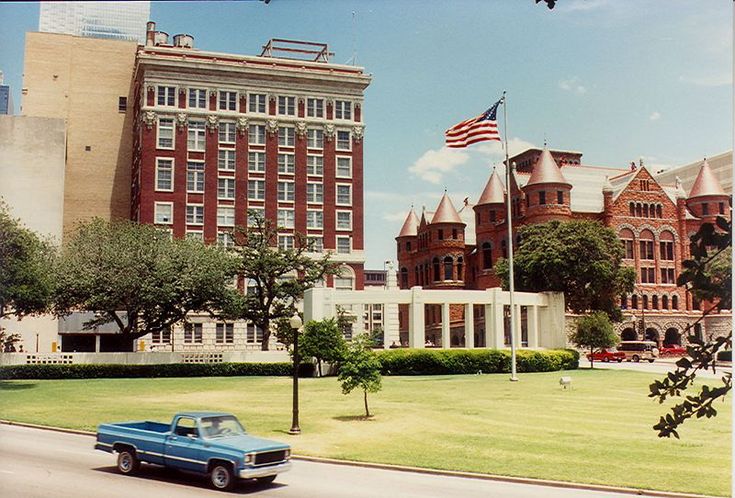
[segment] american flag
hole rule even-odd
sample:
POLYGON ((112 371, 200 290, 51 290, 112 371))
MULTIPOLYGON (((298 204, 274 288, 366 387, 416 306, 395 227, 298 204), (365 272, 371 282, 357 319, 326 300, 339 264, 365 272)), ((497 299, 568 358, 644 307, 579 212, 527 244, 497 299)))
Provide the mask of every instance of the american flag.
POLYGON ((502 99, 497 102, 489 109, 479 116, 463 121, 445 131, 445 142, 447 147, 452 148, 463 148, 480 141, 500 140, 496 119, 497 109, 502 101, 502 99))

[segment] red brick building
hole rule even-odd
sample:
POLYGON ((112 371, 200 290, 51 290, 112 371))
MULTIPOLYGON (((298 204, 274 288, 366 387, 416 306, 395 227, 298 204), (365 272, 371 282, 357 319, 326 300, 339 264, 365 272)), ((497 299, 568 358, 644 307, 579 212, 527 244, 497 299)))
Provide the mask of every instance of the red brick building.
MULTIPOLYGON (((701 316, 701 305, 675 283, 684 259, 689 258, 689 237, 705 222, 712 222, 718 214, 730 218, 730 196, 725 193, 705 160, 690 193, 684 192, 679 181, 676 185, 660 185, 642 164, 625 170, 582 165, 580 152, 530 149, 510 159, 515 168, 510 187, 513 227, 554 220, 565 221, 579 219, 596 220, 616 231, 625 249, 624 264, 632 266, 637 270, 636 288, 631 295, 621 296, 621 307, 626 317, 617 327, 623 339, 645 338, 664 343, 682 343, 682 331, 701 316)), ((507 257, 506 190, 497 172, 493 171, 475 205, 468 200, 457 210, 445 192, 435 212, 423 211, 420 217, 411 209, 396 240, 399 265, 399 285, 403 288, 418 286, 433 289, 484 289, 500 286, 500 281, 493 271, 497 259, 507 257)), ((703 327, 697 326, 696 331, 714 337, 730 329, 731 313, 723 313, 706 319, 703 327)), ((437 331, 438 312, 427 307, 427 329, 437 331)), ((452 326, 459 326, 464 318, 459 308, 451 312, 452 326)), ((461 345, 461 326, 456 337, 452 337, 452 345, 461 345)))
POLYGON ((244 56, 195 50, 191 35, 175 35, 171 44, 166 33, 155 30, 155 23, 149 23, 146 46, 138 46, 134 79, 135 111, 131 204, 131 219, 169 229, 174 237, 198 237, 209 243, 232 244, 231 230, 236 225, 246 225, 248 209, 258 210, 279 225, 278 245, 292 248, 296 231, 307 235, 318 252, 333 251, 335 260, 345 264, 344 278, 330 279, 328 286, 361 288, 363 281, 363 95, 372 78, 360 67, 331 64, 327 45, 271 39, 259 56, 244 56))

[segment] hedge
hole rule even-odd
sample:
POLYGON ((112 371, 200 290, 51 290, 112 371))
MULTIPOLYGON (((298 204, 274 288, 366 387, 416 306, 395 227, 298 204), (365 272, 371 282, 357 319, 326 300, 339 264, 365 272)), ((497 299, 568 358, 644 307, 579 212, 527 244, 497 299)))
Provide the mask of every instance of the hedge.
POLYGON ((732 360, 732 352, 731 350, 729 351, 722 351, 718 352, 717 356, 717 360, 720 361, 727 361, 731 362, 732 360))
MULTIPOLYGON (((397 349, 378 353, 383 375, 436 375, 490 373, 509 373, 511 368, 511 354, 509 350, 482 349, 468 350, 397 349)), ((517 372, 544 372, 573 369, 578 367, 579 353, 573 349, 539 351, 521 350, 517 351, 517 372)))
MULTIPOLYGON (((214 363, 200 364, 186 363, 139 365, 117 364, 35 364, 4 366, 0 366, 0 379, 79 379, 102 378, 137 378, 182 377, 235 376, 292 376, 292 364, 287 362, 277 363, 214 363)), ((304 363, 299 367, 300 376, 306 377, 312 376, 314 369, 313 365, 304 363)))

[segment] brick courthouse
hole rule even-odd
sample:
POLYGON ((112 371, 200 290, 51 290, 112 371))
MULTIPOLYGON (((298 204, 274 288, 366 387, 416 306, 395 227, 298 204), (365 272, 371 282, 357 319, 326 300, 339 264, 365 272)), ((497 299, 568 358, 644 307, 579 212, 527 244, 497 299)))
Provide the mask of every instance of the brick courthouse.
MULTIPOLYGON (((680 344, 686 341, 684 329, 701 317, 701 304, 682 288, 676 286, 676 280, 682 268, 682 261, 689 258, 689 237, 705 222, 713 222, 718 214, 730 218, 730 197, 722 188, 705 160, 690 191, 685 193, 679 181, 676 185, 660 185, 645 167, 634 163, 626 170, 582 165, 580 152, 529 149, 511 158, 516 167, 510 188, 513 227, 556 220, 595 220, 616 231, 625 249, 624 264, 635 267, 637 274, 636 285, 632 294, 619 297, 625 319, 615 327, 623 340, 648 339, 663 344, 680 344)), ((498 173, 493 171, 475 204, 466 199, 458 211, 445 193, 434 213, 424 209, 420 216, 411 209, 396 240, 400 288, 419 286, 430 289, 484 289, 501 286, 493 270, 497 259, 507 257, 506 191, 498 173)), ((731 326, 730 311, 708 317, 694 328, 696 333, 711 337, 728 331, 731 326)), ((427 343, 439 344, 441 333, 441 312, 433 306, 426 306, 427 343)), ((463 346, 463 310, 458 308, 451 311, 452 346, 463 346)), ((475 308, 475 345, 482 346, 484 321, 481 309, 475 308)), ((527 341, 526 311, 522 309, 520 318, 522 343, 527 341)), ((405 309, 401 314, 402 331, 406 325, 405 309)), ((506 344, 509 335, 506 316, 506 344)))

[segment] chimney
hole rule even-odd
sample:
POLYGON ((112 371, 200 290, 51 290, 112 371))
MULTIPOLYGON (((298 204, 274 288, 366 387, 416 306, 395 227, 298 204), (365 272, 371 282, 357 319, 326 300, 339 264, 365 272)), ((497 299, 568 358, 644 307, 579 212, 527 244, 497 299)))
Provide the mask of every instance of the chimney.
POLYGON ((153 46, 154 42, 156 23, 152 21, 148 21, 146 27, 146 46, 153 46))

